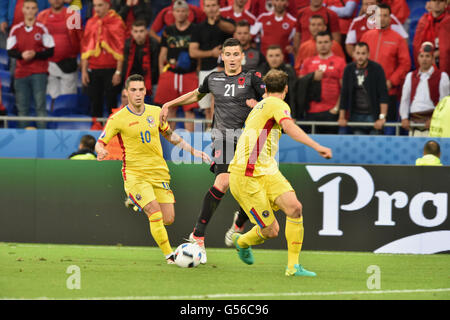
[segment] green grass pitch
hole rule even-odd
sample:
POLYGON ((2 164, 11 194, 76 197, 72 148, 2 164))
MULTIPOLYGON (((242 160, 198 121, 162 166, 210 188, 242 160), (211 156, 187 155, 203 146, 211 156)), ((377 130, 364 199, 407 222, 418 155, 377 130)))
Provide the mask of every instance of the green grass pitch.
POLYGON ((95 246, 0 243, 0 299, 34 299, 38 298, 51 299, 227 299, 235 300, 246 299, 394 299, 450 299, 450 254, 430 255, 395 255, 349 252, 327 252, 305 251, 300 254, 301 263, 308 269, 317 273, 316 278, 290 277, 283 276, 288 253, 284 250, 254 250, 255 264, 250 267, 242 263, 233 249, 208 249, 208 263, 192 269, 183 269, 173 265, 167 265, 159 249, 153 247, 95 246), (74 274, 67 273, 69 266, 79 266, 80 289, 68 289, 66 280, 74 274), (368 288, 375 274, 368 272, 368 266, 378 266, 380 288, 368 288))

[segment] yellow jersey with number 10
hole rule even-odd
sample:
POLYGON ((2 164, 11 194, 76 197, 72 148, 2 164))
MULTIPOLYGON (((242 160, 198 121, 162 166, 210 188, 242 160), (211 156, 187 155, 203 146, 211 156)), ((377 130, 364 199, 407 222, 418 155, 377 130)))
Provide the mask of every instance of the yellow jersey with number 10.
POLYGON ((229 166, 228 171, 234 173, 252 177, 276 174, 278 171, 278 165, 275 159, 276 154, 278 150, 278 143, 281 136, 281 123, 285 120, 292 120, 289 105, 279 98, 273 97, 268 97, 259 102, 248 115, 243 132, 239 139, 236 149, 234 157, 229 166))
POLYGON ((168 122, 160 123, 159 116, 161 111, 160 107, 144 104, 144 111, 140 114, 134 114, 128 106, 125 107, 110 117, 98 141, 106 145, 113 137, 117 135, 122 151, 122 172, 125 182, 128 175, 147 177, 148 180, 156 182, 170 182, 170 176, 168 167, 163 157, 163 152, 160 139, 160 132, 166 132, 169 128, 168 122))

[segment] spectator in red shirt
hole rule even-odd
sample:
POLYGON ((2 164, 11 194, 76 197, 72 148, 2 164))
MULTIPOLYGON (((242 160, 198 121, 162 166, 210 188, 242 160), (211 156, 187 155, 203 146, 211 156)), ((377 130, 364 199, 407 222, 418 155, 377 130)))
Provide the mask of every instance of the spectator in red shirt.
POLYGON ((353 18, 357 15, 357 9, 359 2, 358 0, 324 0, 325 6, 337 14, 339 18, 340 31, 343 36, 347 35, 348 30, 353 18))
POLYGON ((255 36, 259 34, 261 41, 261 50, 264 54, 270 45, 277 44, 283 49, 286 61, 289 61, 288 55, 293 53, 292 41, 295 33, 295 24, 297 20, 286 11, 288 0, 271 0, 274 7, 274 12, 263 13, 259 16, 256 23, 251 29, 251 34, 255 36))
POLYGON ((251 25, 253 25, 256 21, 256 17, 249 11, 245 9, 246 3, 247 5, 248 0, 235 0, 232 6, 230 6, 224 7, 220 9, 221 16, 225 18, 234 20, 237 24, 239 21, 246 20, 251 25))
MULTIPOLYGON (((328 31, 317 33, 316 40, 318 55, 307 59, 301 67, 300 76, 303 77, 312 73, 314 74, 314 81, 321 81, 321 97, 320 102, 312 101, 306 113, 305 119, 309 121, 337 121, 340 102, 340 95, 342 84, 343 73, 346 66, 345 59, 334 55, 331 50, 332 46, 332 38, 328 31)), ((339 131, 337 127, 324 127, 318 126, 315 133, 322 133, 335 134, 339 131)))
POLYGON ((396 121, 398 117, 397 106, 397 95, 405 78, 411 67, 411 61, 407 42, 396 32, 390 28, 391 18, 391 11, 389 5, 379 4, 380 14, 380 25, 381 29, 370 30, 364 34, 361 40, 369 45, 370 51, 370 59, 382 65, 387 79, 386 85, 389 92, 390 100, 388 108, 387 121, 396 121))
MULTIPOLYGON (((369 30, 373 29, 377 26, 369 21, 369 17, 372 17, 375 11, 370 11, 369 7, 378 5, 376 0, 363 0, 360 12, 360 16, 356 17, 352 22, 349 28, 345 42, 345 48, 349 56, 353 56, 353 51, 356 44, 361 41, 362 35, 369 30)), ((406 40, 410 37, 401 23, 394 14, 391 14, 391 23, 390 27, 392 30, 397 32, 400 36, 406 40)))
POLYGON ((325 20, 327 26, 327 30, 331 33, 332 39, 341 44, 341 38, 339 22, 339 18, 336 13, 325 7, 323 5, 324 0, 311 0, 310 6, 304 8, 299 11, 297 18, 296 31, 294 39, 294 46, 295 52, 297 52, 301 44, 308 40, 312 39, 312 36, 309 31, 309 22, 310 18, 314 15, 321 15, 325 20))
MULTIPOLYGON (((10 57, 17 59, 17 63, 15 71, 15 77, 16 103, 19 116, 26 116, 30 115, 30 111, 31 99, 33 98, 35 103, 37 116, 42 117, 47 116, 46 105, 46 96, 48 60, 54 53, 54 41, 52 37, 45 26, 36 21, 36 15, 38 11, 38 6, 36 0, 24 0, 23 9, 24 21, 12 27, 10 34, 7 40, 7 49, 10 57)), ((42 122, 37 123, 38 128, 46 128, 46 123, 42 122)), ((25 122, 19 122, 19 127, 23 128, 29 125, 25 122)))
POLYGON ((445 0, 432 0, 430 3, 430 12, 424 14, 419 21, 416 28, 416 32, 413 41, 413 54, 416 65, 418 65, 418 57, 422 43, 427 42, 431 42, 435 48, 434 54, 435 56, 437 65, 439 66, 439 51, 442 43, 445 46, 449 41, 448 36, 449 29, 440 34, 441 24, 448 15, 446 11, 447 4, 445 0))
POLYGON ((126 28, 122 19, 115 11, 111 9, 110 0, 93 0, 95 15, 87 21, 83 38, 81 44, 81 64, 82 80, 83 86, 87 87, 88 95, 90 99, 92 112, 91 113, 93 117, 103 117, 103 109, 104 99, 106 96, 106 106, 110 115, 111 109, 115 107, 120 90, 121 76, 123 64, 123 52, 125 40, 126 28))
POLYGON ((49 73, 47 89, 47 93, 54 99, 60 95, 77 93, 78 70, 77 56, 80 51, 80 43, 82 35, 81 25, 78 27, 68 23, 71 19, 81 21, 78 13, 64 8, 64 0, 49 0, 51 7, 41 12, 37 17, 37 21, 45 25, 55 41, 54 55, 49 60, 49 73))
MULTIPOLYGON (((160 32, 167 26, 171 25, 175 23, 175 19, 173 15, 173 2, 172 5, 160 11, 153 22, 150 31, 150 36, 151 36, 158 40, 158 42, 161 42, 161 37, 157 34, 160 32)), ((188 4, 189 8, 189 15, 188 20, 193 23, 198 23, 203 22, 206 18, 206 16, 202 9, 193 5, 188 4)), ((172 1, 175 2, 175 0, 172 1)))
MULTIPOLYGON (((444 41, 440 42, 439 55, 439 65, 440 69, 448 74, 450 74, 450 41, 446 40, 448 41, 444 41)), ((441 22, 441 26, 439 34, 439 38, 441 39, 445 39, 445 37, 448 37, 448 32, 450 29, 450 14, 448 13, 446 18, 441 22)))
MULTIPOLYGON (((303 63, 306 59, 318 55, 315 39, 314 39, 319 32, 327 31, 325 21, 323 17, 319 15, 315 15, 310 18, 310 24, 309 29, 314 38, 309 40, 303 43, 300 47, 296 56, 294 68, 298 76, 300 73, 300 69, 303 63)), ((341 57, 345 59, 345 54, 340 44, 333 39, 331 51, 332 51, 334 55, 341 57)))

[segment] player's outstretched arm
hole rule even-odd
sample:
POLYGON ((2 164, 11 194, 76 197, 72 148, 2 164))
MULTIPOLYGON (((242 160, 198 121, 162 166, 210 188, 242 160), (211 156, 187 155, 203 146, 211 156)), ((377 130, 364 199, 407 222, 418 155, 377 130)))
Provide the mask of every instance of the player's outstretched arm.
POLYGON ((207 163, 211 163, 211 160, 209 156, 205 153, 194 148, 177 134, 170 129, 167 130, 163 133, 162 134, 166 140, 167 140, 174 145, 192 154, 194 157, 201 158, 203 162, 207 163))
POLYGON ((286 120, 281 122, 281 125, 285 133, 289 135, 293 139, 298 142, 302 143, 312 148, 318 152, 321 156, 327 159, 332 158, 332 149, 322 146, 312 139, 299 127, 295 124, 293 120, 286 120))
POLYGON ((97 160, 100 161, 104 160, 105 158, 109 153, 104 146, 104 145, 102 142, 98 141, 97 142, 95 146, 95 150, 97 154, 97 160))
POLYGON ((196 89, 177 98, 164 104, 161 111, 160 116, 160 122, 166 122, 169 108, 178 106, 187 105, 197 102, 203 98, 206 95, 201 93, 196 89))

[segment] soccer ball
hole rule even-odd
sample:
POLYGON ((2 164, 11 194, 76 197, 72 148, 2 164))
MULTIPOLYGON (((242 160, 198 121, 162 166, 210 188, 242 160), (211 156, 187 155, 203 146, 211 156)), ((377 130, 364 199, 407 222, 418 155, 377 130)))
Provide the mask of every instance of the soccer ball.
POLYGON ((200 247, 196 244, 190 243, 184 243, 179 246, 175 251, 175 263, 180 267, 184 268, 188 268, 197 267, 200 263, 202 255, 200 247))

